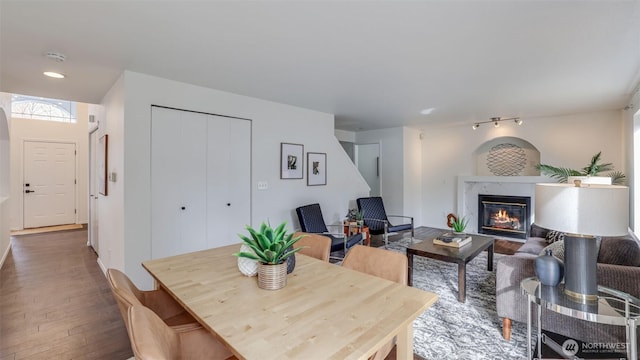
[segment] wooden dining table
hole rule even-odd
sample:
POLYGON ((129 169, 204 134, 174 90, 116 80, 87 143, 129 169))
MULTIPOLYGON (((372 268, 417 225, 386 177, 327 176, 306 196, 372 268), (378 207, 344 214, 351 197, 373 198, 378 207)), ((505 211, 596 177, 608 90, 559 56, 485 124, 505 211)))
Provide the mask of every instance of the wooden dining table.
POLYGON ((198 321, 231 350, 236 357, 244 359, 366 359, 397 336, 396 359, 413 359, 413 321, 437 300, 437 295, 349 269, 300 254, 296 254, 296 268, 287 278, 287 284, 283 289, 272 291, 258 288, 256 277, 245 277, 237 268, 237 257, 231 254, 239 251, 240 244, 228 246, 142 262, 143 266, 161 286, 189 311, 198 321))

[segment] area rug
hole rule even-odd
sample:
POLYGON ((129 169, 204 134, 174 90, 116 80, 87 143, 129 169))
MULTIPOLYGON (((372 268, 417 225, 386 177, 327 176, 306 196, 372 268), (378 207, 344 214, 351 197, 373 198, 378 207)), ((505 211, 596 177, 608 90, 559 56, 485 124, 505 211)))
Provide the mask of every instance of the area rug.
MULTIPOLYGON (((504 255, 494 254, 494 272, 487 271, 487 253, 483 252, 467 264, 466 303, 457 302, 457 265, 436 260, 414 256, 413 287, 438 294, 438 301, 414 321, 414 353, 426 359, 526 359, 526 324, 513 323, 511 339, 508 343, 502 336, 502 320, 497 316, 495 297, 495 263, 504 255)), ((411 239, 403 238, 397 241, 389 243, 388 249, 404 253, 411 239)))

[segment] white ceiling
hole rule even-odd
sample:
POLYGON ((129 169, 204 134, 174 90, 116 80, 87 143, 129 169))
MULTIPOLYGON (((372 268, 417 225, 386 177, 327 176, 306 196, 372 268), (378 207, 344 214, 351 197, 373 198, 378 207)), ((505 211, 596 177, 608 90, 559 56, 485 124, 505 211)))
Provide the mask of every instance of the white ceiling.
POLYGON ((494 116, 527 118, 620 108, 624 107, 640 78, 640 6, 638 1, 417 1, 411 2, 323 1, 284 2, 156 1, 84 1, 0 1, 0 91, 98 103, 124 69, 198 85, 336 114, 336 127, 347 130, 370 129, 450 121, 471 124, 494 116), (43 56, 49 50, 63 52, 68 60, 58 64, 43 56), (45 78, 41 72, 53 69, 68 75, 63 81, 45 78), (421 109, 435 107, 432 115, 420 115, 421 109))

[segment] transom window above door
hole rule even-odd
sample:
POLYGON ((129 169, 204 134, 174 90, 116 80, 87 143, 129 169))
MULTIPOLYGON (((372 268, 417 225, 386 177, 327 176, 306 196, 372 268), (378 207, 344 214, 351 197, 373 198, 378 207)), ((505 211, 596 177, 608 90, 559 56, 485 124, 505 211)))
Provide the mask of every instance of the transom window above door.
POLYGON ((54 99, 32 96, 13 94, 12 99, 11 112, 13 118, 21 118, 61 122, 72 123, 76 123, 76 103, 71 101, 54 99))

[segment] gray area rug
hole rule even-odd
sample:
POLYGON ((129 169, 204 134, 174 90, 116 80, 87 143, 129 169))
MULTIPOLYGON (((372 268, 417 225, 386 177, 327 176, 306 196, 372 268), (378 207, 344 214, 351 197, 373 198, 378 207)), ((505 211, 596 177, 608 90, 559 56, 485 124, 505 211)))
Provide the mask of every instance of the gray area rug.
MULTIPOLYGON (((439 298, 437 302, 414 322, 414 353, 426 359, 526 359, 526 324, 513 323, 511 340, 507 343, 502 336, 502 321, 496 314, 495 291, 495 263, 504 255, 494 254, 494 272, 487 271, 487 253, 483 252, 467 264, 467 280, 466 303, 459 303, 457 299, 457 265, 436 260, 414 256, 413 287, 438 294, 439 298)), ((410 240, 408 237, 389 243, 389 250, 405 253, 410 240)))

